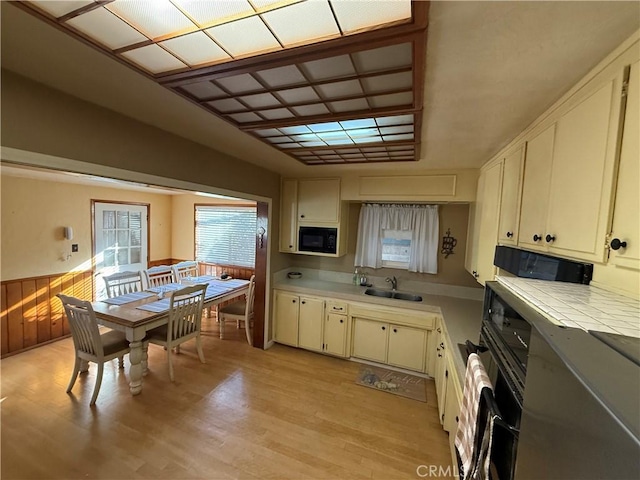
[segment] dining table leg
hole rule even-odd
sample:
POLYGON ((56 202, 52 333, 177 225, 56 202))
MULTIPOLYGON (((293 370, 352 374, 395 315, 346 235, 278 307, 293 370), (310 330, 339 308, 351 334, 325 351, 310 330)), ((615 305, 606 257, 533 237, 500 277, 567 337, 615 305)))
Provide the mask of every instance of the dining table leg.
POLYGON ((144 366, 142 362, 145 355, 143 351, 143 340, 145 333, 144 331, 130 330, 127 333, 127 340, 129 340, 130 347, 131 349, 129 354, 130 362, 130 381, 129 383, 131 395, 137 395, 141 393, 143 381, 142 381, 144 366))

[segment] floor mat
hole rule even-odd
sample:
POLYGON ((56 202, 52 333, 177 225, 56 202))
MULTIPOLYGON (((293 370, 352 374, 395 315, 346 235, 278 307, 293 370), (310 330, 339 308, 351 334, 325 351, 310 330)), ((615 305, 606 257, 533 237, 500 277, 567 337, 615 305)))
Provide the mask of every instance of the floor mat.
POLYGON ((357 384, 382 391, 402 396, 427 403, 426 388, 426 383, 424 378, 375 366, 363 365, 360 370, 356 379, 357 384))

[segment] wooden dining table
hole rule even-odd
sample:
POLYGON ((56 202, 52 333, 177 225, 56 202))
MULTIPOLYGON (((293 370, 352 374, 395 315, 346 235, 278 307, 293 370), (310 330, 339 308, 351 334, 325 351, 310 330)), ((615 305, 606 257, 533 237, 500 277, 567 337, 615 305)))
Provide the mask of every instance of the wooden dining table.
POLYGON ((184 280, 179 284, 171 284, 143 292, 138 292, 91 303, 99 323, 111 329, 124 332, 131 348, 129 355, 130 363, 130 391, 132 395, 138 395, 142 392, 143 377, 147 372, 147 343, 143 342, 147 331, 168 323, 169 305, 169 299, 172 291, 188 285, 203 283, 207 284, 207 292, 204 302, 204 308, 214 307, 223 302, 245 295, 248 291, 249 281, 236 279, 228 280, 221 280, 214 277, 203 276, 184 280))

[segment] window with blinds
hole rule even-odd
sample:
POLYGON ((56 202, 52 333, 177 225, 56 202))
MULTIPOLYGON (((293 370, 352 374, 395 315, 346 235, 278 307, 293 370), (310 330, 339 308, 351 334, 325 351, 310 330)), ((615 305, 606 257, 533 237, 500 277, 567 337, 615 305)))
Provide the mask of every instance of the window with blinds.
POLYGON ((195 260, 223 265, 230 265, 248 267, 254 267, 255 263, 256 206, 217 206, 195 206, 195 260))

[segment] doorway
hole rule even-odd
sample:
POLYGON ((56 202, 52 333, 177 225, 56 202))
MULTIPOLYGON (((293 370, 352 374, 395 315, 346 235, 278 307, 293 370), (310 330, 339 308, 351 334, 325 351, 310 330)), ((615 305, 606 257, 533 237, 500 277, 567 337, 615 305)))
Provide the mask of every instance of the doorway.
POLYGON ((149 235, 149 204, 107 202, 92 200, 92 264, 95 296, 96 300, 101 300, 107 297, 105 286, 102 276, 124 271, 139 271, 146 270, 148 265, 149 235))

